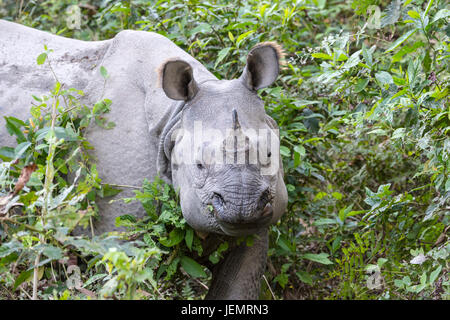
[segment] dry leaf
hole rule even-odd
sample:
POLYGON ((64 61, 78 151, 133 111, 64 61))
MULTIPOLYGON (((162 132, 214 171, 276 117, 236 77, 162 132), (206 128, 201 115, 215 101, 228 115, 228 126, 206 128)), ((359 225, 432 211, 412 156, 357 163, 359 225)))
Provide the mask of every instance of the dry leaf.
POLYGON ((447 226, 445 229, 440 235, 436 241, 433 246, 433 248, 437 246, 445 241, 447 237, 447 233, 449 230, 450 226, 447 226))
POLYGON ((0 216, 6 214, 6 212, 5 208, 6 208, 9 201, 13 198, 13 194, 11 194, 4 196, 0 197, 0 216))
POLYGON ((94 292, 82 287, 75 287, 76 289, 87 296, 91 297, 92 299, 96 300, 97 298, 96 294, 94 292))
POLYGON ((37 166, 35 163, 29 165, 24 167, 22 170, 17 183, 16 184, 14 190, 13 195, 16 195, 19 191, 23 189, 23 188, 29 180, 32 173, 36 170, 37 166))
POLYGON ((8 194, 10 195, 0 197, 0 207, 2 207, 6 206, 6 205, 10 200, 13 196, 13 194, 8 194))
POLYGON ((195 230, 195 232, 197 235, 198 236, 203 240, 205 240, 208 235, 208 233, 195 230))

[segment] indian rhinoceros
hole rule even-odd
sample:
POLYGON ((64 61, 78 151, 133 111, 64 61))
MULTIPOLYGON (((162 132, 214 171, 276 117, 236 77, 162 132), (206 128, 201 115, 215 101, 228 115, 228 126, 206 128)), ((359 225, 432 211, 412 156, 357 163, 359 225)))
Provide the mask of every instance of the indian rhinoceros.
MULTIPOLYGON (((266 114, 263 102, 257 95, 257 90, 271 85, 277 78, 280 67, 281 49, 274 43, 260 43, 249 52, 246 65, 240 78, 231 80, 219 80, 200 63, 165 37, 151 32, 125 30, 109 40, 88 42, 65 38, 10 22, 0 20, 0 115, 27 119, 33 95, 48 93, 54 85, 54 78, 48 64, 36 65, 36 58, 44 49, 44 44, 52 50, 51 65, 59 81, 66 86, 84 90, 83 103, 92 105, 104 96, 112 100, 111 111, 108 116, 117 126, 109 131, 92 125, 85 134, 93 146, 100 178, 106 183, 122 185, 140 186, 144 178, 152 179, 158 174, 179 190, 183 216, 190 226, 214 240, 215 234, 235 237, 250 234, 256 234, 253 246, 248 246, 244 243, 233 248, 213 270, 213 279, 207 297, 213 299, 258 299, 268 248, 268 225, 277 221, 286 209, 287 195, 279 151, 278 127, 274 120, 266 114), (103 65, 110 76, 105 83, 99 71, 103 65)), ((98 199, 100 217, 95 223, 95 233, 114 230, 116 217, 126 213, 141 217, 146 213, 138 203, 110 202, 111 199, 98 199)), ((6 132, 4 122, 0 127, 0 145, 14 145, 14 139, 6 132)), ((118 197, 133 196, 132 190, 124 190, 118 197)))

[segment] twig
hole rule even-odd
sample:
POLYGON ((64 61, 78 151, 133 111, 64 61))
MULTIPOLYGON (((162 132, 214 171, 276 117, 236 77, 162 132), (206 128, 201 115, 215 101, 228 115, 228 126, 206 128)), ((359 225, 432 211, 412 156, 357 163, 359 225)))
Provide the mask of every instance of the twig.
POLYGON ((10 292, 6 286, 2 285, 2 287, 8 294, 11 298, 13 300, 15 300, 15 296, 10 292))
POLYGON ((141 189, 142 187, 135 186, 129 185, 111 184, 113 183, 100 183, 103 185, 107 185, 115 187, 131 188, 137 189, 141 189))
POLYGON ((79 107, 80 106, 74 106, 70 108, 63 111, 62 113, 66 113, 70 111, 79 107))
POLYGON ((226 45, 223 40, 219 33, 216 30, 213 26, 213 25, 208 23, 213 31, 216 35, 224 48, 226 47, 226 45))
POLYGON ((196 278, 193 279, 197 282, 203 287, 207 290, 209 290, 208 286, 206 285, 196 278))
POLYGON ((31 301, 32 298, 26 290, 21 287, 23 286, 19 286, 19 288, 31 301))
POLYGON ((22 13, 23 5, 23 0, 21 0, 20 3, 18 13, 18 17, 20 17, 22 13))
POLYGON ((265 276, 266 275, 263 275, 263 279, 264 279, 269 289, 274 300, 276 300, 276 298, 267 279, 265 276))
POLYGON ((24 227, 24 228, 34 232, 41 233, 45 233, 45 231, 41 230, 39 230, 26 224, 15 220, 8 217, 2 217, 1 219, 0 217, 0 222, 4 222, 3 221, 12 223, 24 227))
POLYGON ((146 283, 148 287, 150 287, 154 288, 159 295, 160 295, 161 299, 164 299, 164 297, 162 293, 160 292, 158 287, 156 287, 158 286, 154 287, 147 281, 144 282, 146 283))
POLYGON ((92 218, 92 216, 89 217, 89 222, 91 231, 91 235, 93 239, 95 236, 94 228, 92 218))
MULTIPOLYGON (((19 291, 20 289, 31 301, 32 297, 27 293, 29 292, 25 292, 27 291, 23 289, 22 285, 19 285, 18 289, 19 287, 19 291)), ((14 279, 10 274, 6 275, 10 278, 8 279, 14 282, 14 279)))
POLYGON ((56 284, 57 280, 54 272, 53 265, 53 263, 52 262, 50 263, 53 280, 55 281, 56 284))
POLYGON ((37 266, 39 264, 40 258, 40 253, 38 253, 35 260, 34 264, 33 281, 33 287, 32 300, 37 300, 37 292, 38 276, 39 270, 37 266))

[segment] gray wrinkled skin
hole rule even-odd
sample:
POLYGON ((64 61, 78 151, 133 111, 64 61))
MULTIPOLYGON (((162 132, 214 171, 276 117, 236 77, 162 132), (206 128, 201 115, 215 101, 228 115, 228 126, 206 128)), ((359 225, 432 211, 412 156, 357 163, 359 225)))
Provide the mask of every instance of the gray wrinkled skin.
MULTIPOLYGON (((258 299, 259 285, 265 267, 268 243, 267 225, 276 222, 285 211, 288 198, 278 151, 268 161, 279 159, 280 169, 270 174, 261 174, 260 168, 268 163, 221 163, 212 155, 207 160, 200 158, 188 163, 178 161, 177 155, 189 149, 191 141, 179 132, 193 132, 194 122, 201 121, 204 129, 216 129, 224 135, 202 143, 202 149, 207 150, 224 145, 227 129, 238 129, 241 134, 247 129, 265 129, 275 135, 277 125, 265 112, 263 103, 255 91, 271 84, 277 78, 281 53, 275 44, 263 43, 250 50, 241 78, 232 80, 218 80, 197 61, 166 38, 155 33, 136 31, 122 31, 111 40, 87 42, 64 38, 9 22, 0 20, 0 145, 14 146, 15 140, 7 133, 3 117, 8 115, 27 120, 33 95, 39 96, 48 93, 55 83, 47 64, 37 66, 36 57, 44 51, 43 44, 54 50, 49 59, 59 80, 66 88, 73 87, 84 91, 83 104, 92 105, 103 97, 113 100, 108 118, 116 123, 116 128, 108 130, 93 126, 85 133, 93 146, 100 177, 104 183, 140 186, 144 178, 152 179, 158 174, 179 189, 182 211, 187 222, 195 229, 209 234, 206 240, 215 238, 215 234, 234 237, 249 234, 255 234, 254 246, 234 246, 223 261, 213 268, 213 280, 207 298, 214 299, 258 299), (99 72, 100 66, 104 66, 110 76, 103 91, 104 81, 99 72)), ((145 213, 139 203, 126 204, 120 201, 109 204, 110 199, 97 199, 101 215, 95 223, 95 234, 114 230, 115 217, 125 214, 143 217, 145 213)), ((259 145, 259 139, 249 139, 247 149, 241 149, 235 144, 231 154, 236 158, 259 145)), ((131 190, 125 190, 114 198, 134 196, 131 190)))

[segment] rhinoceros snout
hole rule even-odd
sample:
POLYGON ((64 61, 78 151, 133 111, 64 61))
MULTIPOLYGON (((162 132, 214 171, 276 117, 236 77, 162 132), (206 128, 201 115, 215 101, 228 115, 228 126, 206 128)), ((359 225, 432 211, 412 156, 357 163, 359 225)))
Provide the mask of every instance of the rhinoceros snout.
POLYGON ((268 188, 258 194, 253 194, 252 197, 239 197, 237 198, 230 195, 226 197, 219 193, 215 192, 212 197, 212 205, 214 209, 214 215, 222 230, 227 234, 233 236, 238 236, 255 233, 257 231, 261 228, 269 225, 273 215, 273 211, 269 189, 268 188))

